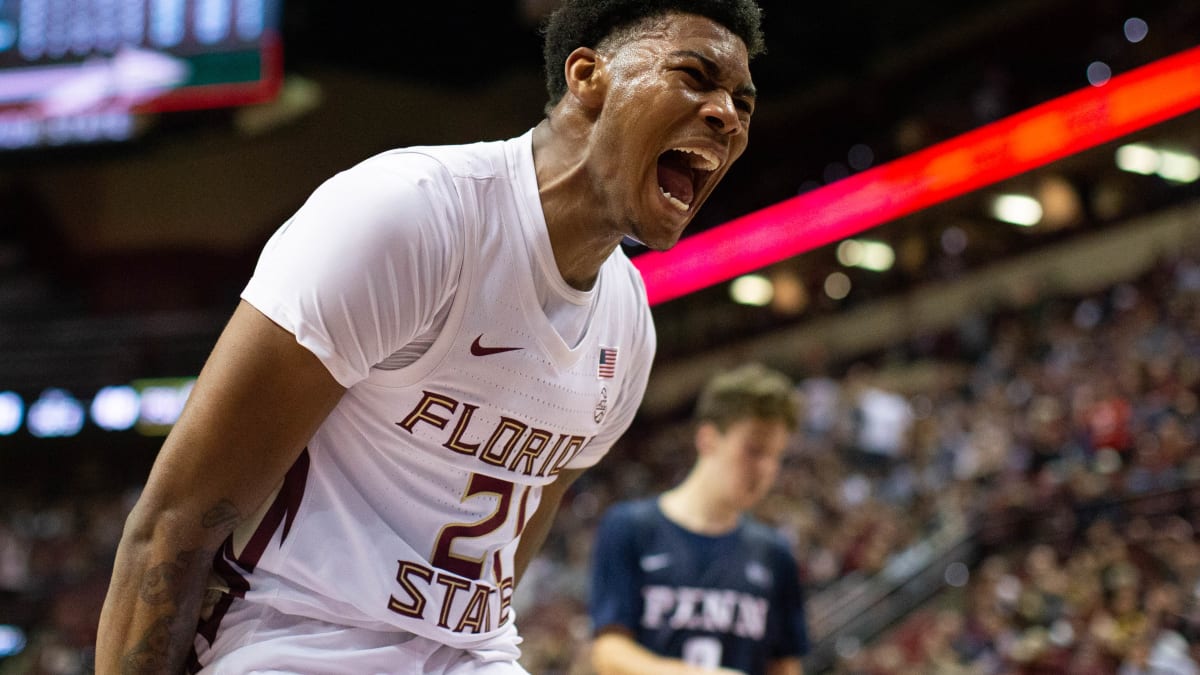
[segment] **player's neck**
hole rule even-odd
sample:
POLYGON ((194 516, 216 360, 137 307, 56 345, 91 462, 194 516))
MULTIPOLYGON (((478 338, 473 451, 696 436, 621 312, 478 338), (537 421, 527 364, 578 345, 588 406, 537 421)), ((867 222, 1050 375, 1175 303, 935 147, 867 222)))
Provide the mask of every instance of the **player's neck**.
POLYGON ((738 526, 742 515, 741 511, 729 507, 712 497, 712 490, 702 485, 694 474, 678 486, 663 493, 659 499, 659 507, 668 519, 687 530, 709 536, 719 536, 732 531, 738 526))
POLYGON ((592 287, 600 268, 622 239, 619 230, 600 219, 605 212, 602 196, 593 193, 585 165, 586 156, 569 154, 573 152, 586 152, 587 143, 574 137, 569 122, 553 122, 547 118, 535 128, 533 140, 534 161, 540 200, 557 266, 565 282, 578 289, 587 290, 592 287))

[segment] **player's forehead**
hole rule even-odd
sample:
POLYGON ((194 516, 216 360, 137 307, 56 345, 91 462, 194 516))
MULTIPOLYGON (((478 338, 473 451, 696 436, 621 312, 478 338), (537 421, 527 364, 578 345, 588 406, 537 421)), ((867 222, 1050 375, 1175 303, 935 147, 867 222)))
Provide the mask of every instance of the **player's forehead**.
POLYGON ((614 33, 601 43, 601 49, 616 50, 628 49, 632 52, 660 58, 666 56, 686 54, 697 55, 714 64, 725 74, 731 78, 748 83, 750 79, 748 50, 742 39, 720 23, 700 15, 677 12, 669 12, 658 16, 650 17, 614 33))
POLYGON ((780 418, 754 415, 749 415, 731 420, 727 428, 727 435, 737 437, 741 439, 764 440, 774 440, 780 437, 786 438, 790 433, 787 422, 780 418))

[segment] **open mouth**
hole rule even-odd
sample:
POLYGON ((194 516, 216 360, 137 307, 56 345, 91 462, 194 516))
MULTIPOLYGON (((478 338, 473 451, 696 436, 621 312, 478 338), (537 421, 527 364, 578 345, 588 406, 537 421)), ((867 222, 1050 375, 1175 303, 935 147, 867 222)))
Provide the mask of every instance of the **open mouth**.
POLYGON ((683 213, 688 211, 710 175, 719 165, 719 160, 716 154, 709 150, 697 148, 673 148, 662 153, 658 158, 657 177, 660 191, 666 199, 674 208, 683 213))

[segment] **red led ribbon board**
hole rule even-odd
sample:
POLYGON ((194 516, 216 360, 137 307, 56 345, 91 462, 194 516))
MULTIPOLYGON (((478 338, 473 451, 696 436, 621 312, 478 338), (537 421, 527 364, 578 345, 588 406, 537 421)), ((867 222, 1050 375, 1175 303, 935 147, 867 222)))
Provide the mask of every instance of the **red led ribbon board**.
POLYGON ((632 260, 643 276, 651 305, 667 301, 802 253, 1137 131, 1200 107, 1200 50, 1199 46, 1115 77, 1103 86, 1079 90, 913 154, 762 209, 684 239, 669 251, 643 253, 632 260))

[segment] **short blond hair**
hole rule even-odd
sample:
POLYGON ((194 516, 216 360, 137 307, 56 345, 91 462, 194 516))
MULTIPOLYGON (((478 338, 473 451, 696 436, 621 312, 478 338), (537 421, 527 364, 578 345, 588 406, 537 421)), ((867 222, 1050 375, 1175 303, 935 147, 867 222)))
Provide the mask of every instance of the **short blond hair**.
POLYGON ((711 378, 700 393, 692 418, 698 423, 712 423, 722 432, 737 422, 748 419, 778 420, 784 422, 791 432, 798 427, 798 399, 793 382, 787 375, 758 363, 750 363, 719 373, 711 378))

